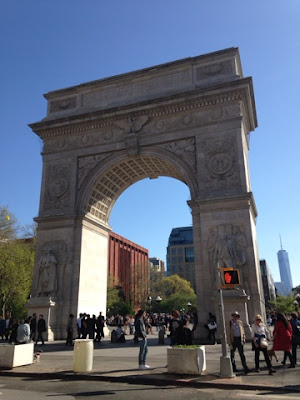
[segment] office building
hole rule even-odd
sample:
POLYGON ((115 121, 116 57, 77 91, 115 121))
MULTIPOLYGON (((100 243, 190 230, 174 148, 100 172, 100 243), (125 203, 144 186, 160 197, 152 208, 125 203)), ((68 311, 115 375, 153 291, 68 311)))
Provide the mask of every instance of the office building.
POLYGON ((194 251, 193 242, 193 226, 173 228, 169 237, 168 245, 167 250, 167 274, 168 276, 176 274, 189 281, 194 290, 196 290, 195 271, 194 251))
POLYGON ((151 257, 149 258, 150 266, 153 267, 156 271, 161 272, 165 272, 165 265, 164 261, 156 257, 151 257))
POLYGON ((261 272, 264 295, 264 296, 266 307, 270 306, 269 305, 269 301, 274 301, 276 297, 276 294, 274 280, 272 276, 271 272, 266 261, 267 260, 260 260, 260 268, 261 272))
POLYGON ((125 295, 125 299, 131 303, 134 308, 140 307, 144 305, 145 299, 147 299, 149 286, 149 254, 148 250, 129 240, 110 231, 109 246, 108 284, 111 286, 118 285, 122 288, 125 295))

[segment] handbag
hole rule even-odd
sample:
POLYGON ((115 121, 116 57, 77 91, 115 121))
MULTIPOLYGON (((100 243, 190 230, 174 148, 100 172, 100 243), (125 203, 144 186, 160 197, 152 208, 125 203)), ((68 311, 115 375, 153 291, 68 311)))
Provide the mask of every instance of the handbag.
POLYGON ((217 328, 217 324, 215 322, 213 323, 208 323, 207 325, 209 329, 209 330, 213 330, 217 328))
POLYGON ((262 337, 260 341, 259 346, 262 348, 266 348, 267 350, 268 346, 268 343, 266 338, 262 337))

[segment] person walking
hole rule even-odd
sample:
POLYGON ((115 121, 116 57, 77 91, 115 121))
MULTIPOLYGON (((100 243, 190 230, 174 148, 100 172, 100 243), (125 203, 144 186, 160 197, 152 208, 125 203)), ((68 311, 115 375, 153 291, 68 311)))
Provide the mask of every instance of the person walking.
POLYGON ((30 321, 30 337, 32 341, 35 341, 36 336, 37 320, 36 313, 33 313, 32 317, 30 321))
POLYGON ((291 352, 292 342, 292 338, 293 334, 292 327, 287 319, 284 314, 279 313, 277 316, 277 321, 274 329, 273 336, 273 351, 284 351, 284 358, 282 363, 285 365, 286 359, 289 358, 290 364, 289 368, 295 368, 295 364, 291 352))
POLYGON ((231 351, 231 359, 233 370, 233 372, 238 372, 235 361, 235 352, 237 348, 238 350, 244 371, 245 375, 252 371, 248 367, 246 363, 246 359, 244 353, 244 345, 246 341, 245 333, 243 323, 240 319, 240 314, 236 311, 231 314, 232 318, 229 322, 227 326, 227 341, 231 351))
POLYGON ((67 333, 66 346, 73 346, 74 327, 74 315, 72 314, 70 314, 68 320, 67 329, 67 333))
POLYGON ((36 340, 36 345, 40 339, 42 343, 42 345, 46 344, 44 342, 43 336, 43 332, 46 332, 46 322, 44 318, 43 319, 43 314, 40 314, 39 317, 39 319, 37 323, 37 332, 38 334, 36 340))
POLYGON ((270 335, 269 331, 266 326, 262 321, 261 315, 256 315, 254 318, 254 322, 252 326, 252 338, 253 346, 255 353, 255 371, 260 373, 259 362, 259 356, 262 351, 269 371, 269 375, 271 375, 277 371, 272 367, 270 359, 267 353, 267 344, 266 340, 270 341, 270 335))
POLYGON ((293 334, 292 339, 292 353, 294 364, 297 365, 297 347, 300 346, 300 321, 296 312, 292 312, 291 314, 291 318, 290 323, 292 327, 293 334))
POLYGON ((147 342, 146 331, 145 327, 144 318, 146 316, 146 312, 143 310, 139 310, 135 317, 135 330, 137 339, 139 343, 140 349, 138 359, 139 370, 145 370, 150 368, 150 366, 146 365, 146 359, 148 351, 147 342))

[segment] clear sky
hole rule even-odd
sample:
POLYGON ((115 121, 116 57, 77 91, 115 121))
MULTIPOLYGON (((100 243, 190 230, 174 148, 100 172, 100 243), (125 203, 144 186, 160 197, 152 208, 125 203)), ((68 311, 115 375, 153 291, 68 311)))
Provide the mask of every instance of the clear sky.
MULTIPOLYGON (((280 279, 276 252, 280 249, 279 233, 281 234, 283 247, 289 255, 294 287, 300 284, 300 214, 299 209, 300 187, 300 134, 299 127, 300 105, 300 0, 263 0, 242 1, 238 0, 153 0, 148 2, 141 0, 47 0, 0 1, 0 122, 1 144, 0 168, 1 180, 0 205, 7 205, 23 225, 32 223, 32 219, 38 214, 42 165, 41 155, 42 143, 26 124, 40 121, 46 114, 46 101, 42 94, 58 89, 187 57, 195 56, 232 47, 239 47, 244 75, 253 77, 259 128, 250 134, 250 163, 252 187, 258 210, 257 227, 259 256, 266 259, 276 281, 280 279)), ((188 226, 193 222, 186 202, 189 198, 189 190, 183 183, 167 177, 155 180, 140 181, 125 191, 115 204, 110 220, 113 231, 149 249, 151 255, 165 260, 168 237, 173 227, 188 226)))

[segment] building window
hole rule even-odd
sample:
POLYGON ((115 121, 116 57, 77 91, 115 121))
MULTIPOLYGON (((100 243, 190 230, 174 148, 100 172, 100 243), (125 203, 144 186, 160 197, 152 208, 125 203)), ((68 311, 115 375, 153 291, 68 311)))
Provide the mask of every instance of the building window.
POLYGON ((171 250, 171 254, 174 255, 176 255, 176 248, 173 247, 171 250))
POLYGON ((194 262, 194 251, 193 247, 189 247, 185 248, 185 262, 192 262, 190 263, 194 262))

